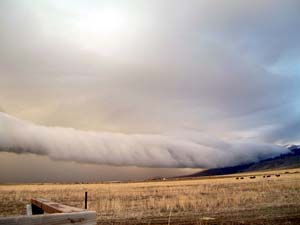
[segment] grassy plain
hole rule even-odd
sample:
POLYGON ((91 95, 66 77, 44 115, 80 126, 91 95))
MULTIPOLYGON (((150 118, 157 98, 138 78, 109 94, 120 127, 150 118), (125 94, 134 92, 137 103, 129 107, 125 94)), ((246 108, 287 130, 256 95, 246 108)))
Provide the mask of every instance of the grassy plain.
POLYGON ((172 180, 149 182, 115 183, 83 184, 4 184, 0 185, 0 216, 19 215, 31 198, 40 197, 72 206, 83 207, 84 203, 84 192, 88 190, 89 200, 88 208, 97 212, 99 224, 237 224, 300 224, 300 169, 291 169, 278 171, 260 172, 230 176, 209 177, 198 179, 172 180), (252 175, 256 175, 255 179, 249 179, 252 175), (235 178, 242 175, 244 179, 235 178), (273 174, 264 178, 265 174, 273 174), (273 176, 280 173, 279 177, 273 176))

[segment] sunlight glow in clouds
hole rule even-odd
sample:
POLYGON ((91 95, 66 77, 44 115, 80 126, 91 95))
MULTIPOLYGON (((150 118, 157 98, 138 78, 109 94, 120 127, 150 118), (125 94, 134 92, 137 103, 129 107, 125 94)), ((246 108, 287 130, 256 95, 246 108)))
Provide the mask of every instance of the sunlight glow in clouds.
POLYGON ((134 13, 125 8, 110 6, 106 6, 100 9, 90 9, 88 12, 84 13, 77 12, 79 16, 73 22, 72 26, 74 27, 74 34, 79 38, 74 40, 79 43, 78 44, 91 51, 95 51, 96 48, 100 49, 99 53, 106 56, 116 56, 116 54, 121 54, 121 50, 124 46, 129 45, 133 38, 136 38, 136 31, 139 20, 144 19, 140 17, 138 18, 134 18, 134 13))
POLYGON ((122 11, 118 9, 114 8, 106 8, 101 11, 93 12, 85 18, 80 18, 80 23, 82 31, 93 32, 98 32, 100 33, 108 36, 108 38, 112 38, 116 35, 119 35, 125 32, 131 28, 130 22, 129 19, 129 15, 127 15, 122 11))

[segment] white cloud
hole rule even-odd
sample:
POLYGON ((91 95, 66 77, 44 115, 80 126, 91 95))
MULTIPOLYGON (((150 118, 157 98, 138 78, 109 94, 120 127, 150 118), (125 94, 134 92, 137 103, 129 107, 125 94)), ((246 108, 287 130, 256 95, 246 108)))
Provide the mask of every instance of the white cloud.
POLYGON ((29 153, 41 155, 46 155, 52 159, 111 165, 120 166, 163 167, 172 167, 177 168, 186 167, 190 168, 199 167, 216 167, 229 166, 257 161, 269 157, 275 156, 288 151, 288 150, 282 147, 263 143, 254 143, 242 141, 225 141, 199 133, 193 132, 177 132, 169 134, 156 135, 148 134, 132 134, 130 135, 118 133, 96 132, 85 132, 69 128, 53 127, 47 127, 33 124, 12 117, 6 114, 0 113, 0 147, 1 151, 20 153, 29 153))

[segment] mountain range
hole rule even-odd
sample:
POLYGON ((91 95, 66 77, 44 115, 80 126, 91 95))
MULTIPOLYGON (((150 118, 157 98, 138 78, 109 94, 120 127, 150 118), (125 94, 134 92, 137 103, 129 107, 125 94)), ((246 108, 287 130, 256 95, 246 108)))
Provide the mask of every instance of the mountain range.
POLYGON ((243 164, 229 167, 217 168, 213 168, 205 170, 189 175, 185 176, 186 177, 212 176, 215 175, 222 175, 238 173, 247 172, 266 170, 285 169, 297 168, 300 167, 300 145, 288 145, 290 146, 285 146, 291 151, 288 153, 279 155, 279 156, 272 158, 265 159, 254 163, 243 164))

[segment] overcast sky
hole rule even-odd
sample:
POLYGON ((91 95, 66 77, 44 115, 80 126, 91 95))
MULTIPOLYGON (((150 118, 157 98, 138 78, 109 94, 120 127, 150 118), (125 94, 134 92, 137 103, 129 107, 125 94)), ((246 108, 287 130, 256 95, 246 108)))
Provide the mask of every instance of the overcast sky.
POLYGON ((278 154, 284 150, 277 145, 300 143, 300 2, 296 0, 262 0, 242 1, 234 0, 142 1, 100 1, 60 0, 55 1, 13 0, 0 0, 0 113, 0 178, 2 182, 52 180, 73 180, 77 178, 70 175, 70 171, 78 171, 78 180, 130 179, 188 173, 195 170, 189 168, 224 166, 247 162, 278 154), (42 161, 45 166, 44 171, 36 172, 42 161), (55 168, 66 168, 60 170, 60 175, 55 168))

